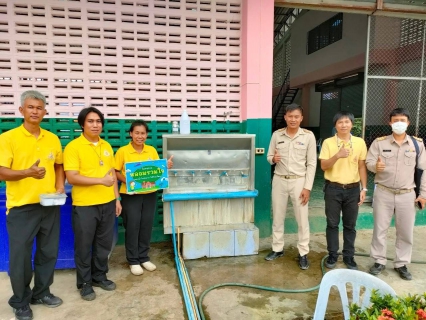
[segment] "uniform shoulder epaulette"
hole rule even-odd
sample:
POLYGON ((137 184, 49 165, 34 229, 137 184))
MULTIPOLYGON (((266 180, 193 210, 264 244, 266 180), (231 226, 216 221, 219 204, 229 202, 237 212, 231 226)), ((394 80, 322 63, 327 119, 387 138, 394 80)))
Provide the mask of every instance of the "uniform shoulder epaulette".
POLYGON ((381 136, 383 137, 379 137, 375 140, 381 141, 386 139, 388 137, 386 136, 381 136))
POLYGON ((303 130, 305 133, 309 133, 313 134, 313 132, 307 129, 303 129, 303 130))
POLYGON ((287 128, 285 127, 277 130, 275 131, 279 132, 282 132, 287 128))
POLYGON ((423 142, 423 139, 415 136, 412 136, 413 138, 420 142, 423 142))

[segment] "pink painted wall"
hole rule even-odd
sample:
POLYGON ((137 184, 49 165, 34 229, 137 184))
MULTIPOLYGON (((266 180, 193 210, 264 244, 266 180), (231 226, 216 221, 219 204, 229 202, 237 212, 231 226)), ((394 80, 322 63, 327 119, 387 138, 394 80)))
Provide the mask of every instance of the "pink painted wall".
POLYGON ((274 10, 274 0, 247 0, 243 1, 242 16, 242 39, 241 84, 241 120, 264 118, 271 118, 272 114, 272 104, 271 100, 272 92, 273 56, 273 32, 274 10))

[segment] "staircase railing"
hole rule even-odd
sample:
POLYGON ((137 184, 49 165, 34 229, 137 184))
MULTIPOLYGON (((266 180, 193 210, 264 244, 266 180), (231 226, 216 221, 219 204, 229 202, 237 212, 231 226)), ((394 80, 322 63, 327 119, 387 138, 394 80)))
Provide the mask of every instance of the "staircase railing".
POLYGON ((273 127, 275 127, 276 121, 276 117, 277 117, 283 102, 285 98, 286 87, 289 85, 290 69, 289 69, 284 80, 279 92, 274 102, 272 108, 273 118, 273 127))

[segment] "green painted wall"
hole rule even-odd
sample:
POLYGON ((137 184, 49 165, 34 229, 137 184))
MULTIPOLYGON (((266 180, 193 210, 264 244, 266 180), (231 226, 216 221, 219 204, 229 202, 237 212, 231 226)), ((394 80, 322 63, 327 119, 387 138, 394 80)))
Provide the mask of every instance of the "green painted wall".
POLYGON ((255 200, 255 224, 259 229, 259 233, 261 238, 267 237, 271 235, 272 229, 271 206, 271 165, 267 162, 266 157, 271 136, 272 124, 270 119, 249 119, 243 123, 242 132, 256 135, 256 142, 255 144, 256 148, 264 148, 266 153, 255 155, 255 188, 259 191, 259 195, 255 200))
MULTIPOLYGON (((239 122, 191 122, 191 133, 245 133, 256 134, 256 148, 265 148, 265 154, 256 155, 255 162, 255 188, 259 191, 259 195, 255 201, 255 224, 260 230, 260 237, 268 237, 271 233, 271 188, 270 179, 271 175, 270 170, 271 166, 266 162, 266 154, 271 134, 271 119, 251 119, 241 123, 239 122)), ((41 125, 44 129, 48 130, 56 134, 60 138, 63 148, 69 142, 80 135, 81 131, 79 126, 75 119, 55 118, 53 119, 44 119, 41 125)), ((106 119, 102 137, 108 141, 112 146, 114 150, 129 142, 128 131, 132 120, 112 119, 106 119)), ((154 121, 148 123, 150 131, 147 144, 154 146, 162 158, 162 134, 171 133, 172 125, 168 122, 160 122, 154 121)), ((169 240, 171 236, 163 234, 163 205, 161 199, 161 192, 158 192, 158 208, 154 223, 152 241, 157 242, 169 240)), ((22 118, 0 118, 0 133, 7 131, 20 125, 22 122, 22 118)), ((124 231, 122 227, 119 230, 119 244, 124 243, 124 231)), ((0 187, 4 187, 4 183, 0 182, 0 187)), ((121 218, 119 222, 121 226, 121 218)))

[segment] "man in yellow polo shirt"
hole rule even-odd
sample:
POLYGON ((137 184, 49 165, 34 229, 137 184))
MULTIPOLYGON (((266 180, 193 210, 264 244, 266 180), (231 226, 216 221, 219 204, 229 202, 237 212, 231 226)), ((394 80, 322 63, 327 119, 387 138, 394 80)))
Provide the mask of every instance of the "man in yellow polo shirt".
POLYGON ((62 147, 57 136, 41 128, 40 124, 46 112, 46 99, 39 91, 25 91, 21 96, 21 105, 19 109, 24 118, 24 123, 19 127, 8 131, 0 135, 0 180, 6 181, 7 228, 9 237, 9 271, 13 294, 9 301, 10 306, 14 309, 16 319, 21 320, 33 319, 33 315, 29 304, 42 304, 52 308, 62 304, 62 300, 50 293, 50 286, 53 282, 54 270, 58 256, 60 228, 60 211, 59 206, 48 206, 44 207, 40 205, 40 194, 51 193, 64 193, 64 175, 62 161, 62 147), (31 291, 30 286, 33 273, 31 260, 33 244, 35 237, 37 248, 34 258, 34 271, 35 277, 34 286, 31 291))
POLYGON ((103 114, 97 109, 93 107, 84 108, 79 114, 78 122, 83 130, 82 135, 68 144, 64 152, 64 168, 68 182, 73 185, 72 191, 73 205, 73 217, 72 221, 75 238, 75 259, 77 278, 77 286, 80 290, 80 294, 83 299, 89 301, 94 300, 96 296, 92 286, 96 286, 108 291, 116 289, 115 283, 107 279, 108 265, 108 256, 112 247, 115 222, 115 218, 121 214, 121 207, 114 167, 115 163, 113 151, 109 143, 100 138, 104 122, 103 114))
POLYGON ((321 162, 321 168, 325 173, 325 184, 324 188, 325 196, 325 209, 327 220, 326 236, 327 242, 327 248, 329 255, 325 264, 327 268, 334 268, 337 262, 339 246, 339 233, 340 215, 342 215, 343 231, 343 261, 349 269, 357 269, 357 265, 354 259, 354 244, 356 236, 356 222, 358 214, 358 209, 365 199, 367 182, 367 171, 365 163, 367 152, 366 144, 363 139, 352 136, 351 131, 353 126, 354 118, 353 114, 345 111, 340 111, 334 116, 333 121, 337 132, 335 136, 329 138, 324 141, 319 158, 321 162))

